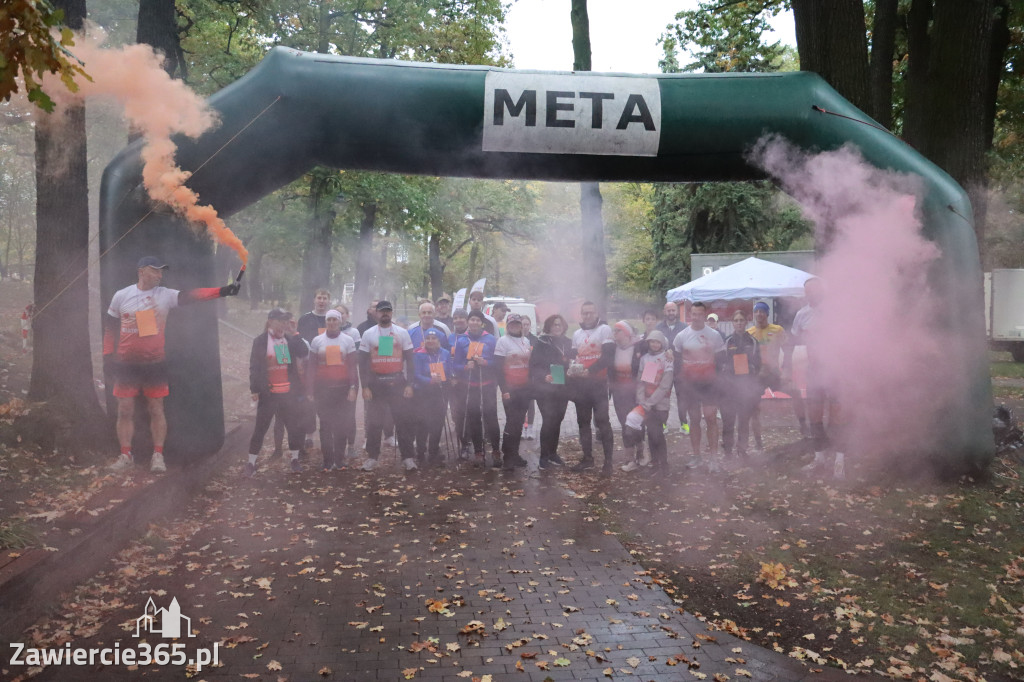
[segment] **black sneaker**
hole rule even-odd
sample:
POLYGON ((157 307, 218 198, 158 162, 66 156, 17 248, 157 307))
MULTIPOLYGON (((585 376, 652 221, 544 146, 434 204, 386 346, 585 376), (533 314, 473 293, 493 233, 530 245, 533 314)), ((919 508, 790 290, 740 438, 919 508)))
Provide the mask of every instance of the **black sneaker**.
POLYGON ((519 468, 526 467, 528 463, 521 455, 516 455, 511 457, 506 457, 506 462, 511 459, 512 467, 519 468))
POLYGON ((575 472, 581 472, 586 470, 593 469, 595 466, 594 460, 591 458, 585 458, 575 465, 570 468, 570 471, 575 472))
POLYGON ((612 465, 610 461, 606 461, 603 466, 600 474, 602 478, 610 478, 612 474, 612 465))
POLYGON ((539 469, 546 469, 550 468, 555 465, 547 458, 541 458, 539 461, 539 469))
POLYGON ((556 466, 565 466, 565 462, 561 459, 559 455, 554 454, 549 457, 549 461, 551 465, 556 466))

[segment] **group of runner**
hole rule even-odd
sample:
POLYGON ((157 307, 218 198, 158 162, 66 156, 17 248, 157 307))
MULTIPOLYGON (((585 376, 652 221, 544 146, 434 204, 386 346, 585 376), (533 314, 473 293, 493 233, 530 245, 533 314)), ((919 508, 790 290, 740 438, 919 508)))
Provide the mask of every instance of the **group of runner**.
MULTIPOLYGON (((609 396, 622 430, 626 472, 648 465, 661 472, 667 467, 666 425, 672 391, 676 392, 680 425, 688 425, 693 457, 688 466, 705 466, 710 472, 720 469, 718 411, 722 419, 721 447, 725 455, 746 455, 752 426, 755 450, 763 449, 758 407, 765 388, 790 394, 803 432, 814 440, 815 457, 809 468, 824 467, 827 442, 823 422, 828 393, 815 381, 815 354, 808 349, 810 383, 805 407, 790 379, 792 345, 810 341, 821 296, 820 283, 812 278, 806 286, 807 304, 796 316, 791 335, 768 321, 768 305, 755 303, 752 325, 741 310, 733 314, 730 333, 717 329, 717 319, 698 301, 690 306, 690 324, 681 323, 676 303, 666 303, 661 321, 652 310, 643 315, 644 330, 638 333, 625 319, 609 326, 591 301, 582 304, 574 333, 561 315, 550 315, 535 336, 530 318, 511 313, 500 302, 486 315, 481 292, 471 293, 469 310, 452 311, 449 297, 420 303, 417 322, 406 329, 393 322, 393 305, 385 300, 372 302, 365 321, 354 328, 347 306, 330 307, 330 291, 317 290, 313 309, 297 320, 280 307, 269 312, 264 332, 254 339, 250 356, 250 390, 257 412, 244 474, 255 475, 266 434, 275 419, 288 435, 289 467, 300 472, 300 451, 309 448, 318 421, 323 470, 342 469, 357 458, 355 406, 361 391, 365 412, 365 471, 376 469, 385 433, 392 433, 406 471, 445 463, 441 450, 463 463, 508 468, 525 467, 530 475, 565 464, 558 453, 560 431, 569 402, 574 402, 582 454, 573 471, 594 469, 593 434, 595 427, 603 455, 601 474, 612 474, 614 447, 609 396), (519 448, 535 402, 541 416, 540 447, 522 456, 519 448), (505 428, 499 428, 497 399, 504 407, 505 428)), ((164 327, 168 310, 183 303, 237 294, 237 285, 181 292, 159 286, 165 264, 153 256, 138 261, 139 282, 116 293, 107 315, 104 358, 117 358, 118 436, 122 450, 114 469, 130 468, 134 401, 140 391, 147 400, 154 446, 151 470, 165 471, 162 452, 166 429, 161 400, 168 393, 163 354, 164 327)), ((843 453, 837 449, 833 465, 836 478, 844 475, 843 453)))

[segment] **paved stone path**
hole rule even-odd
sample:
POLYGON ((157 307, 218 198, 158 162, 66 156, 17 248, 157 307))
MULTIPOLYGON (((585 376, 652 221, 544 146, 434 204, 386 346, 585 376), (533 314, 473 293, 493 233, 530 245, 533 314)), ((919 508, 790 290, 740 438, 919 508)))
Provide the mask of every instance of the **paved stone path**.
MULTIPOLYGON (((188 651, 220 642, 221 667, 203 669, 193 680, 484 680, 645 680, 837 680, 848 676, 832 668, 816 673, 796 661, 719 632, 709 632, 701 621, 679 609, 593 513, 554 473, 539 480, 524 479, 522 472, 430 470, 405 478, 392 465, 372 474, 349 470, 326 475, 315 469, 293 476, 276 467, 264 468, 254 480, 241 479, 237 465, 212 482, 206 495, 195 500, 174 532, 183 538, 175 548, 157 536, 144 541, 135 550, 147 554, 146 570, 124 583, 124 564, 96 578, 88 595, 125 602, 94 623, 79 624, 72 646, 137 646, 132 627, 150 595, 161 608, 175 596, 197 636, 186 641, 188 651), (128 589, 103 589, 108 584, 128 585, 128 589)), ((92 667, 48 667, 36 680, 183 679, 183 667, 112 668, 92 667)), ((637 479, 615 478, 612 484, 643 485, 637 479)), ((8 678, 25 671, 10 667, 8 678)), ((165 641, 151 634, 149 644, 165 641)))

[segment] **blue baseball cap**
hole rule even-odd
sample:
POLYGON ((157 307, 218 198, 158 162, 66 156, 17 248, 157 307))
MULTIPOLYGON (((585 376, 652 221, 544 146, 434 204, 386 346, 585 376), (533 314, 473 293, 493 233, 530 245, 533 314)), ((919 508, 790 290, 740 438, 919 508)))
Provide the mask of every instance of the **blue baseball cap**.
POLYGON ((445 337, 443 332, 435 328, 432 328, 427 330, 424 334, 424 340, 428 337, 432 336, 437 338, 442 341, 445 337))
POLYGON ((161 260, 161 259, 155 256, 145 256, 138 261, 137 268, 152 267, 159 269, 164 269, 170 267, 161 260))
POLYGON ((756 312, 760 310, 766 313, 770 312, 769 311, 769 305, 765 302, 761 301, 754 304, 753 311, 756 312))

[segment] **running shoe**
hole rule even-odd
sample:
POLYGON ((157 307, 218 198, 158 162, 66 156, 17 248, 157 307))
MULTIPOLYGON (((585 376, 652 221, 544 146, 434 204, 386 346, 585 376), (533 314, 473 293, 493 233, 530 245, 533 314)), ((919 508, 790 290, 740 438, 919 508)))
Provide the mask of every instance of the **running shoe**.
POLYGON ((244 464, 243 475, 247 478, 253 478, 256 472, 256 468, 254 464, 247 462, 244 464))
POLYGON ((554 466, 559 466, 557 467, 565 466, 565 462, 562 460, 558 454, 554 454, 549 457, 549 463, 554 466))
POLYGON ((688 435, 690 432, 690 425, 687 423, 685 423, 680 425, 679 432, 681 434, 688 435))
POLYGON ((367 472, 372 471, 376 468, 377 464, 377 459, 369 458, 365 459, 362 465, 362 470, 367 472))
POLYGON ((641 455, 639 462, 637 462, 638 466, 643 467, 649 466, 651 463, 651 457, 649 451, 644 451, 641 455))
POLYGON ((812 462, 802 467, 799 471, 806 473, 813 473, 825 466, 826 462, 824 452, 816 452, 812 462))
POLYGON ((836 452, 833 470, 833 475, 836 480, 845 480, 845 458, 843 453, 836 452))
POLYGON ((579 462, 575 465, 570 468, 570 471, 576 472, 580 472, 595 468, 594 460, 591 458, 584 458, 579 462))
POLYGON ((415 459, 411 458, 407 458, 403 460, 403 465, 406 472, 414 471, 420 469, 415 459))
POLYGON ((638 470, 641 466, 636 460, 628 462, 620 467, 622 471, 627 472, 632 472, 638 470))
POLYGON ((602 467, 601 474, 600 474, 602 478, 608 478, 612 476, 613 468, 611 461, 605 461, 602 467))
POLYGON ((115 472, 123 472, 131 469, 133 465, 133 460, 131 456, 121 453, 116 461, 108 467, 109 470, 115 472))
POLYGON ((536 479, 541 477, 539 469, 533 469, 531 468, 527 470, 526 475, 527 478, 536 479))
POLYGON ((301 473, 302 469, 301 465, 298 459, 292 459, 290 462, 290 473, 301 473))
POLYGON ((162 453, 153 453, 151 461, 150 471, 154 473, 166 473, 166 467, 162 453))

